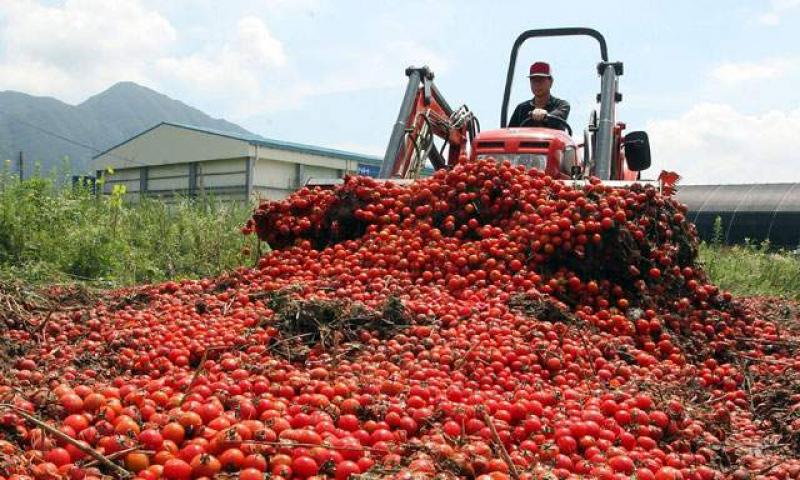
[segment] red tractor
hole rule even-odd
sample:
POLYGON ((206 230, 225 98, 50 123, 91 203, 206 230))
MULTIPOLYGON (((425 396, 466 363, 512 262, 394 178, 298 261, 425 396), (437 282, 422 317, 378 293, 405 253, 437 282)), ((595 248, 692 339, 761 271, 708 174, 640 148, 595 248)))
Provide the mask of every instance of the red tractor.
POLYGON ((389 179, 412 179, 418 177, 428 161, 436 169, 449 168, 459 162, 491 157, 499 161, 509 160, 514 164, 538 168, 556 179, 578 181, 594 176, 606 181, 632 182, 640 179, 640 172, 650 167, 650 151, 647 133, 639 131, 622 135, 626 124, 616 121, 615 106, 623 98, 618 91, 618 78, 623 72, 622 62, 609 62, 605 39, 598 31, 587 28, 558 28, 526 31, 518 37, 512 48, 502 104, 500 128, 481 132, 478 121, 465 105, 453 111, 433 83, 433 73, 426 67, 419 68, 409 67, 406 71, 409 81, 396 123, 393 128, 379 177, 389 179), (567 132, 550 128, 527 126, 507 128, 508 108, 518 50, 525 41, 532 38, 575 35, 588 36, 597 40, 600 46, 601 61, 596 67, 601 80, 601 89, 598 95, 599 113, 594 111, 580 143, 574 141, 570 125, 553 116, 567 132), (434 141, 437 137, 443 141, 438 148, 434 141))

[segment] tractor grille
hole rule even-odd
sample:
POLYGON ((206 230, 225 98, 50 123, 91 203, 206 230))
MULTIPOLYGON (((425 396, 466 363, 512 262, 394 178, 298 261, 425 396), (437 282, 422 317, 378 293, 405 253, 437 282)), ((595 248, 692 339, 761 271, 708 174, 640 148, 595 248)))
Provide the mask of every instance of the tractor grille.
POLYGON ((482 149, 484 148, 489 149, 499 148, 502 149, 506 146, 504 141, 484 141, 477 144, 477 148, 482 149))
POLYGON ((549 149, 549 142, 545 141, 522 141, 519 146, 522 148, 549 149))

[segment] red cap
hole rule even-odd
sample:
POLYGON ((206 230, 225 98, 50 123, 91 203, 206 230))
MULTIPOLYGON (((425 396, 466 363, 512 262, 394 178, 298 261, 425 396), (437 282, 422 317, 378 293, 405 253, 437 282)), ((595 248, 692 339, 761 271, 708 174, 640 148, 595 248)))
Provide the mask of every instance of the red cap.
POLYGON ((531 65, 528 77, 546 77, 551 78, 551 72, 550 65, 545 62, 536 62, 531 65))

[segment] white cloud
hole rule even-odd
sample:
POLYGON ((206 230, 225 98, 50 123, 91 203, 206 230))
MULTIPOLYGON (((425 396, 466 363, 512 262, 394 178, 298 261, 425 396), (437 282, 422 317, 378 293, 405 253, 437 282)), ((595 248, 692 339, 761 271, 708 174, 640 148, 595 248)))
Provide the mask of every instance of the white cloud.
POLYGON ((146 9, 136 0, 110 2, 102 0, 68 0, 57 6, 45 6, 30 0, 6 0, 0 3, 0 13, 11 19, 0 33, 0 43, 5 47, 0 65, 0 74, 4 88, 17 89, 36 94, 53 95, 69 101, 79 101, 87 94, 122 79, 147 83, 146 66, 153 57, 163 54, 175 41, 176 33, 170 22, 156 12, 146 9))
MULTIPOLYGON (((354 48, 343 48, 339 45, 335 53, 336 63, 333 68, 327 67, 310 75, 302 77, 297 75, 281 78, 278 82, 264 83, 249 90, 239 92, 237 103, 232 110, 234 118, 242 118, 276 111, 299 108, 312 98, 327 95, 341 94, 373 89, 402 87, 408 79, 404 74, 404 68, 409 65, 429 65, 436 73, 442 73, 448 70, 449 63, 435 51, 415 41, 404 40, 354 48)), ((270 72, 262 72, 266 75, 270 72)))
POLYGON ((780 57, 774 57, 755 62, 729 62, 723 63, 715 67, 711 70, 709 75, 711 79, 722 84, 729 85, 735 85, 753 80, 757 80, 776 79, 781 78, 800 68, 800 59, 796 58, 780 57))
POLYGON ((800 0, 771 0, 769 10, 759 15, 757 19, 760 24, 767 26, 776 26, 780 24, 782 16, 794 9, 800 7, 800 0))
POLYGON ((308 11, 315 11, 320 9, 320 0, 262 0, 262 3, 271 11, 279 10, 283 12, 308 11))
POLYGON ((763 25, 770 26, 777 26, 780 22, 780 16, 773 12, 768 12, 763 14, 759 15, 758 22, 763 25))
POLYGON ((675 171, 681 174, 686 184, 793 182, 800 181, 800 172, 796 169, 800 162, 800 151, 789 146, 787 140, 796 137, 800 127, 800 108, 786 111, 774 110, 757 114, 744 114, 728 104, 703 103, 695 106, 677 118, 649 121, 647 127, 651 141, 654 165, 651 170, 656 173, 663 169, 675 171))
MULTIPOLYGON (((217 99, 224 106, 230 118, 236 120, 283 110, 297 109, 314 97, 347 93, 372 89, 402 87, 406 81, 403 69, 410 64, 431 66, 438 74, 446 71, 449 65, 445 59, 429 48, 414 41, 389 41, 384 44, 344 48, 338 45, 328 58, 336 58, 335 63, 322 65, 319 71, 311 69, 311 74, 301 75, 300 71, 310 70, 291 65, 281 43, 272 36, 263 21, 254 17, 247 17, 239 21, 234 38, 219 47, 208 48, 184 57, 164 57, 155 62, 158 75, 164 82, 177 82, 183 91, 206 100, 217 99)), ((329 46, 321 46, 320 52, 324 57, 324 49, 329 46)))
MULTIPOLYGON (((63 4, 48 6, 29 0, 2 0, 0 4, 0 15, 11 19, 0 30, 0 70, 3 89, 20 90, 30 94, 53 96, 71 103, 77 103, 119 81, 127 80, 179 93, 178 97, 185 100, 184 91, 189 98, 220 99, 235 104, 238 98, 250 99, 248 92, 262 92, 267 73, 284 67, 288 61, 282 43, 272 35, 262 19, 252 16, 240 18, 233 30, 226 35, 227 41, 217 46, 198 46, 178 56, 178 34, 170 22, 156 11, 146 7, 141 0, 66 0, 63 4)), ((315 4, 310 1, 304 4, 310 8, 315 4)), ((282 4, 286 0, 272 0, 282 4)))
POLYGON ((237 24, 236 37, 231 44, 224 47, 223 55, 236 57, 244 65, 249 64, 260 67, 283 66, 287 62, 282 43, 273 37, 269 30, 262 20, 256 17, 248 16, 239 20, 237 24))
MULTIPOLYGON (((70 103, 77 103, 119 81, 128 80, 146 85, 218 115, 241 121, 254 116, 300 108, 312 98, 371 89, 401 87, 405 82, 403 68, 407 65, 429 64, 439 74, 449 66, 444 58, 420 42, 395 37, 369 44, 320 44, 311 52, 298 52, 293 59, 284 43, 273 34, 263 16, 246 15, 232 25, 198 22, 190 35, 180 35, 175 26, 147 0, 66 0, 62 3, 44 3, 34 0, 0 0, 0 17, 8 20, 0 25, 0 88, 17 90, 36 95, 54 96, 70 103), (298 63, 301 59, 320 62, 318 67, 298 63)), ((319 0, 266 0, 264 11, 276 22, 298 15, 310 14, 322 8, 319 0)))
POLYGON ((287 60, 282 43, 274 37, 261 19, 249 16, 239 20, 231 40, 217 47, 211 47, 183 57, 169 56, 155 60, 158 75, 167 81, 176 81, 189 90, 213 96, 246 96, 246 92, 260 91, 267 70, 284 66, 287 60))

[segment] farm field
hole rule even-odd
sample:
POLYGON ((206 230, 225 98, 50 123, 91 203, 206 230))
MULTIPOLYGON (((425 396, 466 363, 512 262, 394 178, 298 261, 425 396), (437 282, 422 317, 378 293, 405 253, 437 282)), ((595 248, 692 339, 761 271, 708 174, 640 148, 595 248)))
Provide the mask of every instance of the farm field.
MULTIPOLYGON (((259 244, 254 238, 241 235, 240 229, 250 217, 252 210, 244 205, 220 203, 210 199, 203 201, 180 201, 171 206, 158 200, 150 200, 135 204, 125 203, 114 197, 98 199, 86 190, 67 190, 56 188, 51 179, 34 179, 21 182, 7 173, 0 180, 0 278, 6 281, 17 280, 40 286, 58 283, 79 283, 89 287, 112 288, 184 278, 198 278, 214 276, 242 265, 254 265, 258 258, 259 244)), ((763 245, 724 246, 711 240, 699 247, 699 260, 714 283, 738 296, 774 296, 800 300, 800 254, 783 251, 774 251, 763 245)), ((262 253, 267 247, 262 243, 262 253)))
POLYGON ((212 204, 126 204, 118 197, 96 199, 87 192, 61 192, 40 181, 7 186, 3 193, 4 249, 0 323, 0 478, 78 477, 201 478, 478 478, 638 478, 642 479, 795 478, 800 474, 800 379, 796 256, 759 247, 701 246, 679 205, 650 189, 612 189, 596 183, 578 191, 559 186, 538 173, 481 161, 406 187, 385 187, 357 177, 329 192, 302 191, 284 201, 263 203, 255 210, 212 204), (257 238, 268 242, 275 250, 259 254, 257 238))
POLYGON ((698 8, 697 2, 582 2, 571 5, 523 2, 372 2, 316 0, 207 2, 0 0, 0 175, 0 480, 800 480, 800 183, 797 151, 784 145, 800 127, 797 93, 800 69, 799 0, 742 0, 732 8, 698 8))

